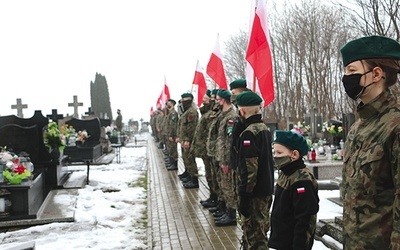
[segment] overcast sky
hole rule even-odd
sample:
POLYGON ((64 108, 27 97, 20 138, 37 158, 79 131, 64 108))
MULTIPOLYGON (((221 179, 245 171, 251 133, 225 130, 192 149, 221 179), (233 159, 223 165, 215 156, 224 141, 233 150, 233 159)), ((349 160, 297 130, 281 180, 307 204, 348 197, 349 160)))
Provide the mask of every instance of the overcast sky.
POLYGON ((248 30, 252 5, 252 0, 152 0, 147 1, 125 0, 70 0, 66 1, 50 0, 5 0, 0 2, 0 80, 2 88, 0 99, 0 115, 18 114, 11 107, 19 97, 29 107, 23 111, 25 118, 32 117, 34 110, 42 110, 44 115, 49 114, 53 108, 65 115, 73 113, 73 108, 67 105, 73 101, 73 95, 78 95, 78 101, 83 102, 84 106, 79 108, 79 113, 83 114, 90 106, 90 82, 95 80, 96 71, 107 78, 113 115, 116 118, 116 110, 121 109, 125 121, 131 118, 148 120, 150 107, 155 104, 163 86, 165 77, 173 99, 180 100, 180 95, 191 88, 197 61, 205 68, 215 44, 218 32, 220 36, 221 51, 226 40, 240 30, 248 30))

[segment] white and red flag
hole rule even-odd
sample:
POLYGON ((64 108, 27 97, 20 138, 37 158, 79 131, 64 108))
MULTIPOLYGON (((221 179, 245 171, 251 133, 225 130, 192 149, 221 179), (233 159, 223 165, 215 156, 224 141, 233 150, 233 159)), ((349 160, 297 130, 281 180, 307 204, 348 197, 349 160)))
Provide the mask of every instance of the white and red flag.
POLYGON ((264 101, 264 107, 266 106, 274 100, 274 92, 273 69, 273 65, 271 52, 270 47, 270 42, 268 30, 268 26, 266 10, 264 0, 256 0, 255 14, 251 30, 247 49, 246 54, 246 59, 252 67, 254 72, 254 75, 257 81, 258 88, 264 101))
POLYGON ((194 77, 193 84, 193 85, 197 85, 197 105, 200 107, 202 103, 203 96, 204 96, 207 90, 207 86, 204 75, 203 71, 199 63, 199 61, 197 61, 197 63, 194 77))
POLYGON ((160 95, 157 101, 157 102, 156 106, 159 107, 164 108, 166 103, 170 98, 170 96, 169 89, 166 82, 166 78, 164 75, 164 86, 160 95))
POLYGON ((209 61, 207 65, 206 72, 209 77, 213 79, 220 89, 227 89, 227 82, 222 59, 222 55, 220 51, 219 40, 219 36, 218 34, 217 39, 217 40, 209 61))

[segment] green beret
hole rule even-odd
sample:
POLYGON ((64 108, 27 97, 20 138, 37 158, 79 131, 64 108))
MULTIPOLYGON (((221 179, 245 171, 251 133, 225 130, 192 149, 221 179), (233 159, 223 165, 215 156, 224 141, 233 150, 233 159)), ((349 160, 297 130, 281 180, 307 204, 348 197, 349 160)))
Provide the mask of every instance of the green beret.
POLYGON ((172 99, 169 99, 168 102, 170 102, 174 104, 175 106, 176 102, 176 101, 172 99))
POLYGON ((363 59, 380 58, 387 58, 400 59, 400 45, 397 41, 390 38, 385 37, 381 36, 370 36, 366 37, 363 37, 349 42, 340 49, 342 55, 343 61, 344 66, 347 66, 349 63, 363 59))
POLYGON ((207 89, 206 94, 208 97, 211 97, 211 90, 207 89))
POLYGON ((287 131, 277 130, 276 129, 275 134, 276 140, 275 138, 274 143, 280 144, 287 147, 292 150, 297 150, 300 152, 301 156, 303 156, 307 154, 309 150, 309 147, 305 138, 299 134, 291 131, 287 131))
POLYGON ((234 80, 234 81, 230 83, 230 90, 236 89, 239 88, 246 88, 247 86, 247 84, 246 79, 238 79, 234 80))
POLYGON ((188 97, 192 99, 193 99, 193 95, 190 93, 185 93, 181 95, 182 100, 184 98, 188 98, 188 97))
POLYGON ((245 91, 236 96, 236 101, 238 106, 243 106, 241 107, 250 106, 256 106, 260 105, 263 100, 262 99, 259 95, 254 92, 250 91, 245 91))
POLYGON ((216 95, 218 91, 218 89, 214 89, 211 91, 211 95, 216 95))
POLYGON ((228 90, 220 89, 219 91, 218 89, 217 95, 226 100, 230 101, 231 94, 228 90))

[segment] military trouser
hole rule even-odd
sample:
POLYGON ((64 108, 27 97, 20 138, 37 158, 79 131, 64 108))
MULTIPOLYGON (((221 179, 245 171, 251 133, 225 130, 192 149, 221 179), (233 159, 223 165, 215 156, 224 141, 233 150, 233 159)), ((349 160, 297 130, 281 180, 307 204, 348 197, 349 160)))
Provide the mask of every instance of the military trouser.
POLYGON ((182 158, 184 163, 185 169, 185 171, 189 173, 191 177, 197 177, 198 175, 198 170, 194 155, 191 151, 190 153, 190 148, 187 148, 181 147, 182 151, 182 158))
POLYGON ((179 160, 178 159, 177 143, 175 141, 171 142, 172 141, 167 140, 166 147, 167 148, 169 157, 173 159, 175 161, 179 160))
POLYGON ((227 207, 233 209, 237 209, 238 205, 238 198, 236 190, 236 184, 235 186, 236 180, 235 182, 236 176, 236 171, 232 169, 228 169, 228 173, 224 173, 221 167, 219 166, 220 181, 221 195, 223 196, 224 200, 226 203, 227 207))
POLYGON ((212 169, 213 167, 212 162, 212 158, 206 155, 201 156, 202 159, 205 167, 205 175, 207 183, 209 187, 210 196, 211 195, 216 195, 215 187, 212 178, 212 169))
POLYGON ((243 237, 242 239, 247 247, 247 249, 268 249, 268 238, 267 233, 270 227, 270 210, 272 202, 272 196, 265 197, 251 197, 249 207, 249 212, 250 216, 246 218, 242 214, 241 218, 242 222, 243 237))
POLYGON ((219 200, 224 201, 222 195, 220 185, 220 175, 218 171, 219 171, 219 163, 216 161, 214 157, 211 157, 211 181, 215 191, 219 200))

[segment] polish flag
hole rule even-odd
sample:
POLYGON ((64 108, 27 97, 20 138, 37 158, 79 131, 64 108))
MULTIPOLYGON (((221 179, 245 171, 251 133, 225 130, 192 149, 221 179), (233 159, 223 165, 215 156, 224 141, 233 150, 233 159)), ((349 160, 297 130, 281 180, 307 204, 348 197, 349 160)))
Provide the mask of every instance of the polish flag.
POLYGON ((157 101, 157 105, 155 106, 159 107, 164 108, 166 103, 170 98, 169 88, 168 87, 166 82, 166 78, 164 75, 164 86, 160 95, 157 101))
POLYGON ((220 51, 219 40, 219 36, 218 34, 217 39, 217 40, 209 61, 207 65, 206 72, 208 76, 213 79, 220 89, 227 89, 227 82, 223 65, 222 56, 221 52, 220 51))
POLYGON ((246 54, 246 59, 253 68, 254 74, 258 84, 258 88, 264 101, 264 107, 266 106, 274 100, 273 65, 269 39, 267 18, 265 5, 264 0, 255 0, 257 1, 255 9, 254 21, 252 26, 247 49, 246 54))
POLYGON ((305 187, 301 187, 297 188, 297 194, 300 194, 305 193, 306 189, 305 191, 305 187))
POLYGON ((197 61, 197 63, 194 77, 193 84, 193 85, 197 85, 197 103, 198 107, 200 107, 202 103, 202 101, 207 89, 207 87, 203 71, 199 64, 199 61, 197 61))
POLYGON ((153 115, 153 111, 154 113, 153 109, 153 105, 150 110, 150 115, 152 118, 153 115))
POLYGON ((243 146, 250 146, 251 142, 250 144, 250 140, 244 140, 243 142, 243 146))

